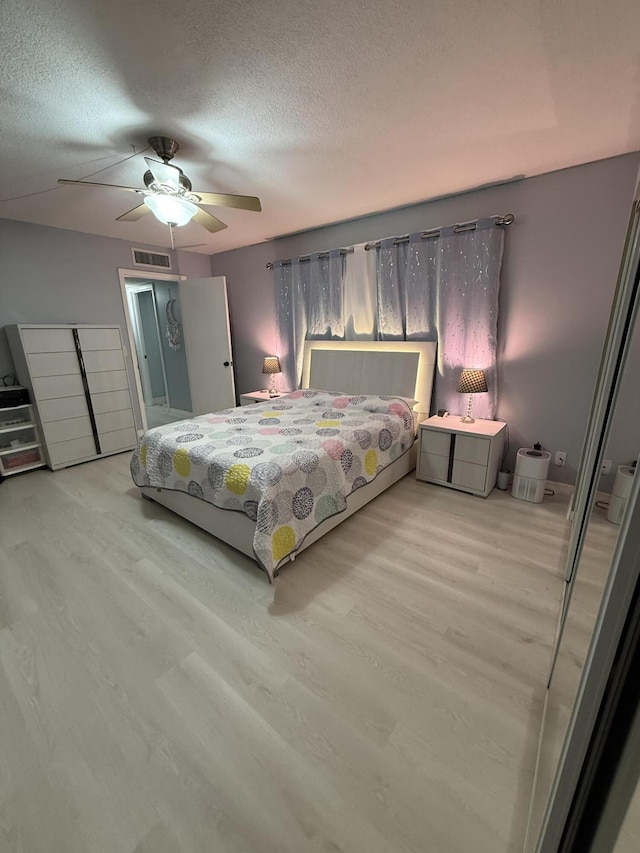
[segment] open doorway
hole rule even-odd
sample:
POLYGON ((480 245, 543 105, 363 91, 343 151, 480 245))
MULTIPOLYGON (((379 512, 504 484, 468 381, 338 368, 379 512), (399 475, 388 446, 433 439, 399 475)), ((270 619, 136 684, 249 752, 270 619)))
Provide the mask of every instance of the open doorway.
POLYGON ((188 418, 192 416, 192 405, 179 299, 178 280, 162 280, 124 276, 125 302, 134 345, 144 412, 147 428, 152 428, 188 418))
POLYGON ((133 367, 135 391, 134 405, 142 430, 235 406, 236 401, 226 285, 224 276, 189 279, 183 275, 152 272, 146 275, 137 270, 118 269, 122 300, 133 367), (149 366, 158 347, 160 352, 156 370, 149 366))

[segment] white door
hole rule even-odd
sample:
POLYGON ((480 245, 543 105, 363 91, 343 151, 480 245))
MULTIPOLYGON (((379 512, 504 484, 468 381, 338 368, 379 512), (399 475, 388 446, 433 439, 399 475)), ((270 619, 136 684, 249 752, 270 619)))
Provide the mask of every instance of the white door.
POLYGON ((226 286, 226 278, 221 276, 202 279, 187 279, 179 281, 179 293, 193 413, 197 415, 235 406, 235 385, 233 372, 226 286))

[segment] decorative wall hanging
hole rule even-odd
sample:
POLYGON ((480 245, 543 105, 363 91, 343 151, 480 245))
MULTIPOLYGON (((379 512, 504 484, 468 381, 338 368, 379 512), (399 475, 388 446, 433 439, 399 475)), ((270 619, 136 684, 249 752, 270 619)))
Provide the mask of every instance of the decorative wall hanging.
POLYGON ((176 351, 180 350, 182 333, 181 332, 181 323, 175 318, 174 309, 177 302, 170 293, 170 297, 166 305, 167 333, 167 340, 172 350, 176 351))

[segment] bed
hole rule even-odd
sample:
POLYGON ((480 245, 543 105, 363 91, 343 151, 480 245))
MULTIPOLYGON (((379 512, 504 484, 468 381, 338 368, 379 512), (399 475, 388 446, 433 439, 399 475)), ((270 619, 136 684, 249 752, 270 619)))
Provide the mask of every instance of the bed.
POLYGON ((312 341, 305 344, 302 389, 269 402, 211 414, 148 431, 140 440, 131 462, 132 477, 146 499, 154 500, 255 560, 272 582, 280 567, 415 468, 417 424, 429 415, 436 351, 435 342, 340 342, 312 341))

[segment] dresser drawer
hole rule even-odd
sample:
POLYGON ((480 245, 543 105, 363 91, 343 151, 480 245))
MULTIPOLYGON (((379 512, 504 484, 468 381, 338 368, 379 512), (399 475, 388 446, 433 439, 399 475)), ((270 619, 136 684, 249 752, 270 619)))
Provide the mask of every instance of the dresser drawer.
POLYGON ((83 395, 53 399, 41 400, 38 407, 41 419, 44 424, 51 422, 73 418, 76 418, 88 415, 88 408, 86 398, 83 392, 83 395))
POLYGON ((100 433, 99 439, 102 453, 107 453, 122 450, 133 449, 137 443, 137 434, 135 428, 129 428, 101 434, 100 433))
POLYGON ((32 378, 71 374, 80 374, 80 368, 76 350, 72 352, 42 353, 29 354, 28 359, 32 378))
POLYGON ((107 350, 83 351, 83 358, 87 374, 106 371, 123 371, 125 367, 124 359, 121 350, 107 350))
POLYGON ((104 392, 122 390, 128 390, 128 384, 126 370, 108 371, 92 373, 87 376, 90 391, 92 395, 104 392))
POLYGON ((46 441, 48 445, 53 443, 62 442, 74 439, 93 436, 91 421, 89 416, 60 420, 49 423, 44 426, 44 432, 46 441))
POLYGON ((36 353, 71 352, 75 352, 76 349, 71 328, 50 328, 28 329, 23 328, 21 332, 24 349, 27 354, 36 353))
POLYGON ((127 429, 134 426, 133 414, 130 408, 124 410, 95 415, 96 424, 100 435, 117 430, 127 429))
POLYGON ((84 395, 84 386, 80 372, 73 374, 35 378, 33 382, 37 400, 57 399, 67 397, 72 397, 84 395))
POLYGON ((52 466, 59 466, 73 462, 77 462, 97 456, 96 446, 93 436, 74 439, 51 444, 48 444, 48 451, 52 466))
POLYGON ((112 412, 127 409, 131 409, 131 401, 129 391, 127 388, 126 390, 112 391, 92 394, 92 404, 94 412, 96 415, 108 412, 112 412))
POLYGON ((108 328, 104 329, 98 328, 93 329, 79 328, 78 335, 83 353, 94 350, 121 350, 121 338, 119 328, 108 328))

